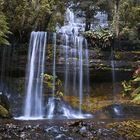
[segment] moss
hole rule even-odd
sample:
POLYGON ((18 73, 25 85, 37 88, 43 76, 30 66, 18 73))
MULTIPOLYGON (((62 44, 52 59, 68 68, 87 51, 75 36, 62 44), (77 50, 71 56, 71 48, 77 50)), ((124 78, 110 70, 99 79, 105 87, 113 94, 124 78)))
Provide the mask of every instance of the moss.
POLYGON ((0 106, 0 117, 5 118, 9 118, 10 116, 10 114, 8 110, 1 105, 0 106))
MULTIPOLYGON (((88 97, 84 97, 83 99, 82 110, 87 112, 91 112, 93 113, 97 111, 102 110, 103 108, 113 104, 115 102, 110 98, 109 100, 108 96, 104 95, 106 96, 91 97, 93 96, 88 97)), ((71 96, 64 96, 64 101, 65 101, 71 105, 72 107, 77 108, 79 107, 79 99, 77 97, 71 96)), ((129 103, 130 104, 129 100, 125 100, 128 98, 119 97, 119 99, 117 101, 118 104, 126 103, 127 104, 129 103)))
POLYGON ((134 139, 132 140, 136 139, 140 139, 140 121, 131 120, 133 121, 131 121, 130 119, 129 121, 117 122, 108 124, 107 127, 110 128, 114 128, 119 135, 124 136, 128 139, 134 139))
POLYGON ((115 59, 119 60, 123 59, 124 55, 123 57, 124 54, 121 52, 115 52, 115 59))

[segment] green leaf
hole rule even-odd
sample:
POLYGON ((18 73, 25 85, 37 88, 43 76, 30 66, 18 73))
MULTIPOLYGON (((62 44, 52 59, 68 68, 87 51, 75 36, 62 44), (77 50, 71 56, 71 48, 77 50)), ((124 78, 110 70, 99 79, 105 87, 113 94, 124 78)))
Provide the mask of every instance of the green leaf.
POLYGON ((140 77, 138 77, 133 80, 135 82, 140 82, 140 77))

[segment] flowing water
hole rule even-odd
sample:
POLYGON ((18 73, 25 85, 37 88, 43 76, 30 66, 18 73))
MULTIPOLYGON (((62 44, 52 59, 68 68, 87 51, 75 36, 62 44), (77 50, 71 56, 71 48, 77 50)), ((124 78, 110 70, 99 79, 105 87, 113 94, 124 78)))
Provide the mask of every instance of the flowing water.
MULTIPOLYGON (((86 80, 89 78, 89 73, 88 62, 87 62, 89 58, 88 53, 86 41, 83 37, 80 32, 83 31, 84 31, 84 24, 77 22, 76 18, 72 10, 68 8, 67 8, 65 16, 65 23, 63 27, 62 26, 58 32, 62 34, 63 37, 65 37, 65 40, 62 45, 61 43, 62 49, 66 48, 62 57, 65 57, 65 78, 64 93, 65 95, 69 95, 68 87, 69 85, 68 80, 69 82, 69 75, 71 74, 73 77, 73 91, 75 95, 76 95, 78 91, 79 101, 79 111, 82 115, 81 107, 83 102, 83 76, 85 72, 85 76, 84 76, 86 80), (75 88, 78 87, 78 89, 75 88), (72 70, 69 69, 71 68, 72 70), (78 81, 78 85, 77 83, 78 81)), ((89 82, 87 82, 87 86, 89 86, 89 82)), ((86 91, 84 92, 88 92, 90 91, 86 91)))
POLYGON ((68 8, 65 15, 65 25, 59 30, 58 34, 61 34, 61 39, 60 52, 61 56, 59 57, 64 59, 63 70, 64 68, 64 95, 68 96, 72 94, 70 92, 69 85, 70 75, 73 75, 72 79, 73 83, 73 94, 79 97, 79 106, 77 110, 75 110, 55 96, 57 91, 55 86, 56 84, 56 62, 57 64, 56 58, 57 46, 56 42, 57 38, 56 33, 53 34, 53 50, 52 71, 53 79, 52 96, 47 99, 47 103, 44 103, 46 100, 43 95, 43 80, 45 55, 47 40, 47 33, 43 32, 32 32, 31 35, 29 49, 27 69, 26 82, 27 83, 26 88, 26 95, 24 109, 24 116, 19 118, 24 119, 39 119, 46 118, 50 119, 55 118, 62 118, 62 117, 70 119, 71 118, 84 118, 91 117, 91 115, 82 113, 83 93, 84 87, 83 89, 83 84, 84 76, 87 83, 86 93, 89 92, 89 79, 88 56, 88 52, 86 40, 79 33, 81 26, 79 28, 79 23, 75 23, 75 16, 73 12, 68 8))
POLYGON ((42 118, 44 114, 43 113, 43 101, 42 97, 43 81, 44 68, 45 54, 46 43, 47 35, 45 32, 32 32, 31 35, 29 49, 28 59, 26 80, 27 84, 26 89, 26 96, 24 108, 24 117, 27 118, 42 118))
POLYGON ((115 68, 114 53, 114 51, 115 50, 111 49, 111 63, 112 77, 112 84, 113 90, 112 91, 114 100, 113 98, 114 102, 115 100, 116 94, 115 96, 116 92, 116 88, 115 83, 116 81, 115 68))
MULTIPOLYGON (((65 24, 58 31, 58 35, 59 33, 61 37, 61 43, 59 46, 60 56, 61 60, 63 57, 64 62, 63 66, 64 72, 64 85, 63 83, 64 90, 64 94, 65 96, 69 96, 72 94, 71 91, 69 83, 70 79, 74 79, 73 80, 73 88, 72 90, 73 94, 79 97, 79 107, 77 111, 73 110, 70 106, 65 104, 65 103, 58 99, 53 96, 54 97, 49 98, 47 107, 48 113, 47 118, 51 119, 56 117, 54 116, 61 117, 59 116, 64 117, 69 119, 72 118, 82 118, 91 117, 91 115, 87 114, 83 114, 82 112, 83 94, 83 72, 84 60, 86 65, 85 70, 85 74, 89 79, 89 74, 87 66, 88 56, 87 45, 84 46, 85 43, 86 45, 86 41, 81 35, 80 36, 78 31, 80 28, 78 25, 80 24, 75 22, 75 16, 73 12, 68 8, 67 8, 65 16, 65 24), (73 77, 71 78, 71 74, 73 77)), ((53 70, 53 76, 56 76, 56 70, 54 70, 56 62, 55 60, 56 54, 56 45, 54 45, 53 70)))

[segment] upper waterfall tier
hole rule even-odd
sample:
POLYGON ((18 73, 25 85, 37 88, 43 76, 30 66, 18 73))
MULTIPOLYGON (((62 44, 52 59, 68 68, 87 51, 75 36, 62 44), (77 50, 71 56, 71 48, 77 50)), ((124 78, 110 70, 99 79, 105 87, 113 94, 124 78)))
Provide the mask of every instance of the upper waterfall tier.
POLYGON ((65 15, 64 26, 63 26, 59 29, 56 31, 59 33, 68 34, 69 35, 76 34, 74 35, 79 35, 79 33, 84 31, 85 25, 86 24, 81 21, 76 19, 78 18, 74 15, 74 13, 71 9, 67 8, 66 11, 65 15))

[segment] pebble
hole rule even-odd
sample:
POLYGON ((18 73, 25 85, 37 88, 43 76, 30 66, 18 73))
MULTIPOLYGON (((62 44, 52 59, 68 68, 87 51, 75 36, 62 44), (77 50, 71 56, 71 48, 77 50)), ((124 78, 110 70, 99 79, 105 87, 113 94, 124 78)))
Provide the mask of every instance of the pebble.
POLYGON ((64 135, 66 134, 59 134, 54 138, 59 139, 67 136, 64 135))
POLYGON ((67 132, 69 130, 65 128, 63 128, 65 127, 60 127, 60 131, 67 132))
POLYGON ((87 130, 85 126, 84 126, 80 129, 80 133, 86 133, 87 131, 87 130))
POLYGON ((24 132, 23 131, 20 135, 20 138, 24 139, 26 137, 26 133, 24 132))

